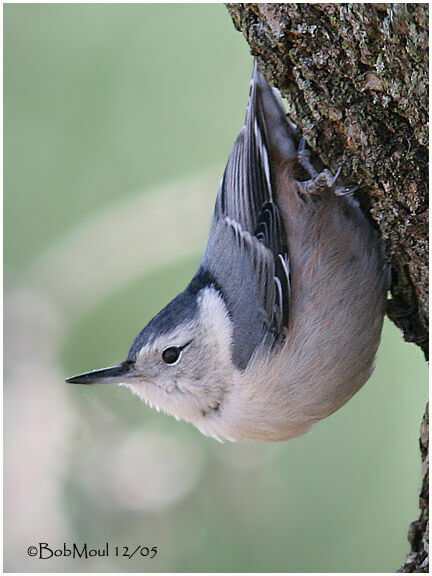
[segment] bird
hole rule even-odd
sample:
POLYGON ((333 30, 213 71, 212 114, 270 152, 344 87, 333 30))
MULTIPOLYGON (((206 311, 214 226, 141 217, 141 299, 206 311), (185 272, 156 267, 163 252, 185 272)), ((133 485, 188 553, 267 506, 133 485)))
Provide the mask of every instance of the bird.
POLYGON ((318 169, 312 161, 305 139, 287 113, 278 91, 270 86, 255 59, 245 122, 232 149, 218 191, 207 244, 197 272, 187 287, 150 321, 134 340, 126 360, 118 365, 70 377, 66 382, 85 385, 116 383, 127 387, 151 406, 191 423, 204 434, 219 440, 283 441, 306 434, 314 424, 338 410, 364 385, 372 373, 381 336, 390 278, 389 266, 379 234, 362 211, 354 194, 357 187, 348 188, 340 183, 340 169, 334 175, 329 169, 318 169))

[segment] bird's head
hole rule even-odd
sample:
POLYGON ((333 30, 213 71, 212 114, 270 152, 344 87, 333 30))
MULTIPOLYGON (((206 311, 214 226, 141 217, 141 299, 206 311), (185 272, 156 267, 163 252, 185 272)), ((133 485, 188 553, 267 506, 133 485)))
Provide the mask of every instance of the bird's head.
POLYGON ((218 413, 225 395, 231 388, 235 368, 231 359, 232 328, 225 304, 220 294, 214 287, 208 286, 196 292, 187 289, 180 294, 152 319, 136 338, 130 350, 126 361, 116 366, 79 375, 68 379, 70 383, 87 384, 118 383, 129 387, 150 405, 200 426, 202 419, 218 413))

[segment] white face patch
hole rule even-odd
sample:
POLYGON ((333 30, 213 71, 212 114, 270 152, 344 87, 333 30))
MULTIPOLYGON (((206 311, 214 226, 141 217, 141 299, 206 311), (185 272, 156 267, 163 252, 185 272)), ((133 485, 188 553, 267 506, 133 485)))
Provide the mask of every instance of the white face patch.
POLYGON ((197 312, 195 318, 174 327, 168 332, 162 332, 145 344, 138 353, 135 365, 137 375, 135 381, 127 384, 131 389, 149 404, 155 406, 177 417, 191 422, 201 429, 206 429, 212 420, 220 417, 226 393, 231 390, 234 368, 231 359, 232 328, 227 309, 222 297, 214 287, 206 287, 199 292, 197 298, 197 312), (164 363, 163 352, 171 347, 182 348, 178 360, 172 363, 164 363))
POLYGON ((223 299, 217 290, 213 287, 209 287, 204 289, 200 292, 198 300, 199 312, 199 320, 210 337, 214 339, 215 345, 220 362, 231 364, 232 324, 228 315, 228 311, 223 299))

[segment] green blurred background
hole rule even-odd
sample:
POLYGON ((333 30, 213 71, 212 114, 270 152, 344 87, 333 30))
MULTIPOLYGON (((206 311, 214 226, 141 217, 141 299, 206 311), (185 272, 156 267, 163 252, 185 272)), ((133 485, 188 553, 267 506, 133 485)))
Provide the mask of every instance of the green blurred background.
POLYGON ((5 497, 4 554, 6 571, 151 571, 390 572, 399 568, 408 549, 407 526, 416 517, 420 467, 417 437, 427 395, 427 369, 419 349, 403 342, 399 331, 387 321, 373 378, 344 408, 315 427, 311 434, 282 444, 220 444, 203 436, 187 424, 150 410, 126 389, 113 386, 88 389, 62 383, 67 375, 123 361, 132 340, 145 323, 187 284, 198 264, 204 247, 219 178, 244 117, 252 62, 245 39, 235 30, 223 4, 9 4, 4 6, 4 124, 5 408, 5 497), (107 541, 114 546, 158 546, 157 558, 37 559, 27 557, 27 547, 44 541, 57 548, 64 542, 101 546, 107 541))

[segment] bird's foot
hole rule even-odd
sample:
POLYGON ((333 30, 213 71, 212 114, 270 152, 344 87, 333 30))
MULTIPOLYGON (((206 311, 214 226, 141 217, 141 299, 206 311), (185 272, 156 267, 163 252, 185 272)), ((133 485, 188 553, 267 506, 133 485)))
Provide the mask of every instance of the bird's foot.
POLYGON ((342 166, 340 166, 334 175, 330 170, 326 169, 319 173, 312 164, 310 158, 310 151, 306 147, 306 139, 302 136, 297 153, 297 159, 299 163, 311 177, 309 180, 302 181, 301 184, 305 191, 311 194, 317 194, 324 189, 331 189, 336 196, 342 197, 351 195, 360 188, 361 182, 353 187, 349 188, 343 185, 335 186, 341 174, 342 166))

